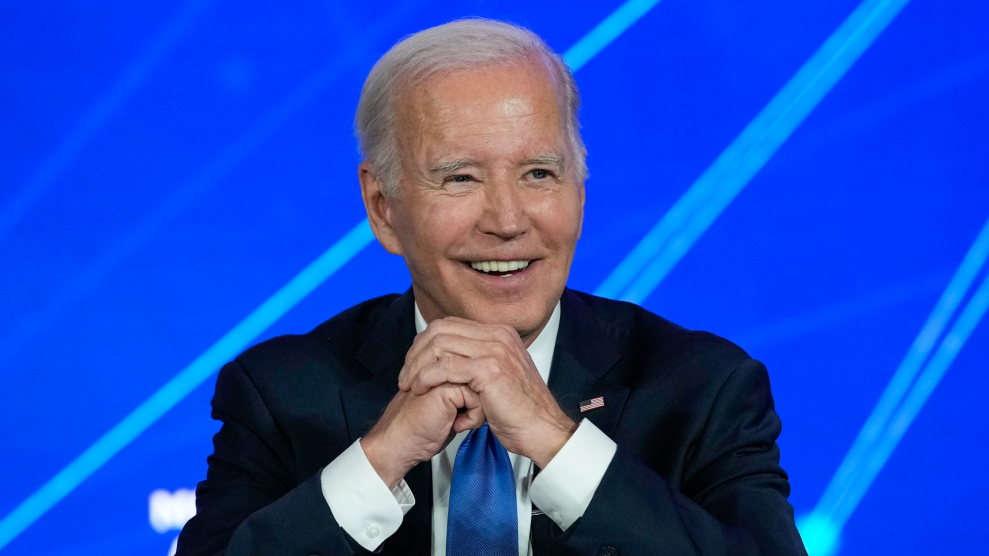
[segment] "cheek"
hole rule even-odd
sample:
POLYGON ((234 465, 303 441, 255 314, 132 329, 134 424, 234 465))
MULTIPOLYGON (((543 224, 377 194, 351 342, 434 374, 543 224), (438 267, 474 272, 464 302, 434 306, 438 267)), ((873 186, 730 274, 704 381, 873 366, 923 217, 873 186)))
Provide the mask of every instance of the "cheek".
POLYGON ((468 238, 477 220, 476 211, 470 199, 461 197, 440 197, 423 204, 418 208, 412 227, 418 237, 416 242, 420 248, 420 252, 441 255, 446 252, 448 248, 468 238))
POLYGON ((546 242, 555 247, 568 247, 575 243, 580 234, 582 215, 582 209, 579 199, 575 199, 569 196, 545 195, 538 202, 534 202, 531 206, 530 214, 540 230, 546 242))

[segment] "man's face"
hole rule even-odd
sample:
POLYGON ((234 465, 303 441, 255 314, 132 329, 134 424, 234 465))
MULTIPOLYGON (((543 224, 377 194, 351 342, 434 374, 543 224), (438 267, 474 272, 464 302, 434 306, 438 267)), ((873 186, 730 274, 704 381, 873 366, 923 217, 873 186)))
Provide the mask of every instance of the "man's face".
POLYGON ((427 321, 448 316, 513 326, 528 344, 547 321, 564 288, 581 228, 584 199, 583 183, 576 181, 576 161, 568 159, 567 140, 550 74, 544 65, 539 62, 462 71, 434 76, 400 100, 398 114, 398 136, 402 162, 402 181, 397 196, 383 199, 396 245, 385 247, 404 256, 411 273, 416 300, 427 321))

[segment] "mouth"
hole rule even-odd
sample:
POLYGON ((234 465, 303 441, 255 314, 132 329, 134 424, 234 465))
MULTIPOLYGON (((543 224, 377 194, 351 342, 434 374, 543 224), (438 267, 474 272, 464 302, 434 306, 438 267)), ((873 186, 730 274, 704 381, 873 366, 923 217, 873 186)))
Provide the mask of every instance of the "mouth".
POLYGON ((467 263, 473 270, 486 275, 507 278, 524 271, 533 261, 531 260, 512 260, 510 261, 475 261, 467 263))

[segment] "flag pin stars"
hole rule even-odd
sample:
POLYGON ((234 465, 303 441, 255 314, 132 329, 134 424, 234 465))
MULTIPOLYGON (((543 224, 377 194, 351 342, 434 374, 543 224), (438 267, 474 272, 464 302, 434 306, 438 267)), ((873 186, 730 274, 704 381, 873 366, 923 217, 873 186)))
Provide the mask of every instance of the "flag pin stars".
POLYGON ((580 402, 579 409, 581 413, 585 412, 605 406, 604 401, 603 395, 602 397, 598 397, 588 400, 580 402))

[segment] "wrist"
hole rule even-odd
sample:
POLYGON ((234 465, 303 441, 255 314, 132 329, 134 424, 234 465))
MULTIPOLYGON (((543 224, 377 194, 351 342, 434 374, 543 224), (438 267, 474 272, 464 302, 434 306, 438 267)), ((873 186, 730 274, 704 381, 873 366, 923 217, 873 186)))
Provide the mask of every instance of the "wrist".
POLYGON ((408 462, 397 456, 397 452, 394 448, 394 444, 390 443, 378 436, 373 435, 373 431, 368 436, 359 440, 361 446, 369 462, 382 480, 389 489, 394 488, 417 462, 408 462))
POLYGON ((578 425, 573 421, 566 417, 548 429, 546 433, 542 435, 539 442, 537 442, 538 448, 529 458, 540 468, 545 468, 560 451, 573 435, 576 430, 578 425))

